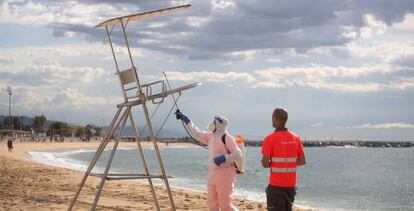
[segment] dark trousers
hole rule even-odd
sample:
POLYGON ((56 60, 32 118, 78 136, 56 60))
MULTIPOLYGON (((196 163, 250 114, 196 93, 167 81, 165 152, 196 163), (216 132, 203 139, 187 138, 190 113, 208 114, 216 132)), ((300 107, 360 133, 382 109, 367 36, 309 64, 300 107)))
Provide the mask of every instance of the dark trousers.
POLYGON ((294 187, 281 187, 273 186, 269 185, 266 189, 267 205, 267 209, 270 211, 292 211, 292 208, 296 193, 296 188, 294 187))

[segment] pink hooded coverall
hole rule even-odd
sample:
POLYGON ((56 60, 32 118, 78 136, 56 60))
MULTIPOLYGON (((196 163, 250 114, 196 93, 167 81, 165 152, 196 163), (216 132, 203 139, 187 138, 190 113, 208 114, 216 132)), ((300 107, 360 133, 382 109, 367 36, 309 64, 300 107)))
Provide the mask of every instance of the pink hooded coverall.
POLYGON ((207 203, 210 211, 237 211, 238 209, 232 205, 232 195, 235 181, 237 175, 236 170, 233 164, 237 159, 241 159, 241 150, 237 145, 234 137, 227 133, 228 120, 226 118, 220 117, 223 120, 221 124, 216 118, 209 126, 210 131, 199 130, 191 121, 186 126, 188 131, 194 138, 208 145, 208 160, 209 164, 208 175, 208 190, 207 203), (226 161, 219 166, 214 163, 214 158, 222 155, 225 155, 226 161), (222 137, 226 133, 225 140, 226 145, 223 144, 222 137))

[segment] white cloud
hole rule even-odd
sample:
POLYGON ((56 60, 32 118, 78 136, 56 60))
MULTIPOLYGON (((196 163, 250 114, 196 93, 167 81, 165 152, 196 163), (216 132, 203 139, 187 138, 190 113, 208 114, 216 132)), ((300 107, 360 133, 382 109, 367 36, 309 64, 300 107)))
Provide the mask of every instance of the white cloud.
POLYGON ((403 56, 413 54, 414 50, 414 42, 410 38, 414 32, 414 13, 405 15, 403 21, 387 26, 385 23, 378 20, 372 15, 365 15, 364 18, 365 26, 360 29, 360 37, 356 36, 358 28, 350 27, 347 30, 350 35, 348 36, 355 36, 353 41, 349 42, 345 46, 349 53, 357 59, 365 60, 371 59, 378 63, 389 63, 395 59, 403 56))
POLYGON ((284 88, 287 86, 283 83, 279 83, 276 81, 271 81, 273 82, 267 81, 259 81, 255 83, 252 87, 253 88, 284 88))
POLYGON ((208 23, 211 19, 211 18, 202 17, 193 16, 185 18, 187 19, 187 24, 193 27, 201 27, 208 23))
POLYGON ((16 3, 5 1, 0 8, 0 22, 7 23, 18 23, 24 25, 47 25, 51 23, 60 23, 77 24, 94 26, 102 20, 112 17, 119 16, 119 14, 128 14, 129 12, 138 10, 138 7, 133 5, 125 5, 121 7, 116 7, 109 4, 96 4, 90 5, 86 4, 82 4, 82 1, 76 1, 56 2, 53 4, 39 3, 30 0, 24 3, 16 3))
POLYGON ((235 7, 235 3, 231 0, 213 0, 211 1, 212 7, 212 9, 216 11, 217 13, 217 11, 226 10, 232 8, 234 8, 235 7))
POLYGON ((354 39, 358 38, 359 33, 356 31, 355 27, 347 26, 343 26, 344 30, 344 33, 343 31, 342 35, 347 38, 354 39))
POLYGON ((246 50, 244 51, 234 51, 230 53, 227 53, 227 55, 231 58, 235 59, 250 60, 255 58, 259 51, 257 50, 246 50))
POLYGON ((14 96, 14 104, 19 107, 25 108, 25 110, 32 110, 49 111, 57 109, 80 110, 91 110, 99 106, 107 105, 108 101, 101 97, 96 97, 88 96, 81 92, 75 88, 65 88, 64 90, 56 92, 46 89, 43 87, 30 88, 26 87, 20 87, 16 93, 18 96, 14 96))
POLYGON ((376 19, 376 17, 370 14, 366 14, 363 19, 364 19, 365 26, 360 29, 360 34, 362 38, 367 38, 372 37, 379 34, 383 34, 386 30, 387 26, 384 22, 376 19))
POLYGON ((303 66, 295 67, 275 67, 259 70, 254 71, 254 73, 262 78, 278 78, 282 79, 295 78, 304 78, 308 80, 316 80, 326 78, 346 78, 355 79, 364 76, 376 73, 387 73, 397 69, 393 69, 389 66, 371 65, 367 65, 358 67, 332 66, 328 66, 316 64, 311 64, 303 66))
POLYGON ((279 59, 271 58, 265 60, 272 63, 279 63, 283 62, 279 59))
POLYGON ((396 78, 398 79, 394 82, 388 85, 389 87, 394 89, 405 90, 414 87, 414 77, 410 77, 406 78, 396 78))
POLYGON ((247 73, 226 72, 222 73, 218 72, 211 72, 205 71, 191 72, 185 73, 181 72, 177 72, 171 71, 172 72, 167 72, 170 80, 189 81, 198 81, 217 82, 221 82, 228 83, 237 82, 252 83, 256 81, 256 80, 251 74, 247 73))
POLYGON ((378 65, 369 65, 358 67, 347 67, 341 66, 335 67, 312 64, 310 65, 295 67, 276 67, 253 71, 253 73, 243 72, 213 72, 205 71, 184 73, 182 72, 170 72, 168 73, 171 80, 188 81, 197 81, 226 83, 233 86, 236 83, 245 83, 254 88, 281 88, 297 86, 304 87, 309 87, 315 89, 349 92, 374 92, 386 90, 405 90, 414 87, 414 78, 393 77, 382 81, 372 81, 365 79, 366 81, 359 80, 360 78, 369 76, 386 75, 403 69, 386 65, 382 66, 378 65))
MULTIPOLYGON (((3 59, 9 63, 18 62, 19 65, 26 64, 51 64, 71 60, 78 58, 83 58, 90 57, 103 59, 108 60, 112 60, 111 52, 109 46, 99 43, 80 43, 76 44, 65 44, 57 46, 46 46, 26 47, 22 47, 0 48, 0 58, 3 59)), ((142 54, 140 50, 134 48, 134 56, 136 55, 141 56, 142 54)), ((119 50, 115 52, 118 54, 121 53, 126 55, 124 51, 119 50)))
POLYGON ((311 64, 306 66, 296 67, 276 67, 254 71, 254 76, 257 82, 252 86, 255 88, 267 88, 293 86, 309 87, 311 88, 337 91, 352 92, 369 92, 378 91, 386 89, 397 88, 404 89, 410 87, 412 81, 407 81, 406 86, 402 86, 396 87, 396 85, 390 84, 387 82, 380 83, 376 82, 357 82, 355 79, 370 75, 379 74, 386 74, 399 69, 397 68, 392 68, 389 66, 369 65, 358 67, 347 67, 341 66, 335 67, 311 64), (356 82, 345 82, 342 80, 353 80, 356 82))
POLYGON ((16 65, 12 66, 4 66, 0 72, 11 73, 17 77, 22 76, 28 74, 39 77, 40 81, 38 82, 44 81, 57 83, 61 83, 62 81, 71 80, 81 81, 84 83, 88 83, 95 79, 97 79, 104 75, 104 71, 102 68, 84 67, 69 67, 58 65, 29 65, 25 66, 16 65))
MULTIPOLYGON (((24 47, 4 48, 0 49, 0 61, 5 61, 0 70, 0 74, 3 73, 9 75, 1 80, 6 83, 14 83, 40 85, 45 82, 51 85, 68 86, 67 82, 88 83, 113 73, 106 73, 101 64, 110 64, 113 69, 112 57, 110 53, 110 48, 106 45, 96 43, 92 44, 84 43, 80 44, 42 47, 24 47), (98 67, 91 65, 101 65, 98 67)), ((134 55, 142 55, 140 50, 135 49, 134 55)), ((122 51, 118 51, 118 53, 127 53, 122 51)))
POLYGON ((48 92, 43 92, 38 88, 32 88, 30 89, 22 90, 19 92, 20 98, 17 98, 17 100, 16 105, 25 108, 29 110, 40 110, 44 111, 48 109, 51 105, 50 103, 53 97, 50 96, 48 92))
POLYGON ((5 58, 0 57, 0 64, 6 64, 13 63, 14 62, 13 58, 9 58, 3 57, 5 58))
POLYGON ((56 46, 34 47, 24 47, 4 48, 0 49, 0 56, 5 62, 0 69, 0 84, 11 84, 16 91, 16 93, 13 97, 16 106, 29 111, 47 111, 56 109, 77 110, 89 110, 105 104, 106 100, 101 97, 88 96, 80 91, 96 89, 96 85, 104 83, 106 78, 110 73, 106 73, 102 67, 87 66, 97 64, 93 61, 105 61, 112 64, 108 59, 112 60, 108 46, 96 43, 94 44, 83 43, 81 44, 56 46))
POLYGON ((77 110, 92 110, 96 107, 98 106, 102 106, 106 104, 106 100, 104 98, 100 97, 93 97, 87 96, 76 89, 72 88, 67 88, 60 93, 63 97, 64 95, 65 99, 61 105, 63 107, 72 107, 76 109, 77 110))
POLYGON ((394 123, 390 123, 372 124, 368 123, 360 125, 354 126, 351 128, 360 128, 377 129, 385 129, 402 128, 414 128, 414 124, 407 123, 403 122, 392 122, 394 123))
POLYGON ((325 125, 325 123, 323 122, 318 122, 311 125, 313 127, 320 127, 325 125))
POLYGON ((99 79, 100 77, 104 75, 104 70, 101 68, 83 67, 79 68, 78 67, 77 71, 82 72, 82 75, 80 80, 85 83, 87 83, 91 82, 95 79, 99 79))
POLYGON ((384 90, 385 87, 383 85, 376 83, 343 83, 325 82, 322 81, 318 82, 310 82, 306 84, 308 86, 312 88, 324 90, 340 91, 345 92, 374 92, 382 90, 384 90))
POLYGON ((393 24, 393 28, 406 31, 413 31, 414 19, 414 13, 408 13, 410 14, 406 14, 403 21, 398 23, 393 24))
POLYGON ((407 55, 413 54, 414 50, 414 42, 410 40, 390 39, 385 42, 377 41, 374 39, 370 41, 363 43, 363 41, 348 43, 347 48, 348 52, 355 57, 355 59, 365 60, 372 59, 376 60, 376 62, 381 63, 387 63, 391 62, 397 58, 407 55))

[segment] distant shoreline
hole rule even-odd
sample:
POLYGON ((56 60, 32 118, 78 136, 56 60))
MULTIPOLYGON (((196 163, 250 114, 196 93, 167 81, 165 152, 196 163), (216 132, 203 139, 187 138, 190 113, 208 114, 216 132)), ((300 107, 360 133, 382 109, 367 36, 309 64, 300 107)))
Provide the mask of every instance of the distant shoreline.
MULTIPOLYGON (((414 142, 410 141, 374 141, 352 140, 341 140, 333 141, 335 140, 330 141, 314 140, 301 141, 304 147, 325 147, 329 146, 344 147, 350 146, 354 147, 358 147, 381 148, 403 148, 414 147, 414 142)), ((262 146, 262 141, 255 141, 247 140, 245 142, 245 146, 260 147, 262 146)), ((189 140, 177 140, 163 139, 159 139, 160 142, 177 143, 193 143, 189 140)))
POLYGON ((316 147, 335 146, 344 147, 348 146, 359 147, 382 148, 403 148, 414 147, 414 142, 404 141, 393 142, 391 141, 304 141, 302 142, 305 148, 306 147, 316 147))
MULTIPOLYGON (((356 140, 302 140, 303 147, 326 147, 330 146, 339 147, 356 147, 379 148, 405 148, 414 147, 414 141, 378 141, 356 140)), ((182 138, 157 138, 157 142, 166 144, 168 147, 168 144, 176 144, 195 145, 193 140, 187 137, 182 138)), ((245 146, 252 147, 262 147, 262 141, 258 140, 244 140, 245 146)), ((121 138, 121 142, 128 143, 135 142, 135 137, 131 136, 124 136, 121 138)), ((65 142, 71 141, 76 141, 80 143, 87 143, 90 141, 86 142, 80 141, 79 138, 69 137, 65 137, 65 142)), ((28 141, 31 142, 44 142, 48 143, 57 142, 64 142, 62 141, 49 141, 49 137, 45 137, 43 141, 28 141)), ((141 138, 141 143, 151 143, 148 137, 141 138)), ((6 139, 0 137, 0 141, 5 141, 6 139)), ((95 141, 99 140, 96 137, 91 139, 95 141)), ((18 139, 14 140, 18 142, 18 139)))

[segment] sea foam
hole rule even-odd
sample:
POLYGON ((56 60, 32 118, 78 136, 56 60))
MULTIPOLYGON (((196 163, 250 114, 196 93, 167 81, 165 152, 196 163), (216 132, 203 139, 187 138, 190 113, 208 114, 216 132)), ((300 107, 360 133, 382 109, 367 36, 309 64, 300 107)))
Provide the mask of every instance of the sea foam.
POLYGON ((95 151, 96 150, 90 149, 76 149, 76 150, 54 151, 28 151, 29 157, 29 159, 37 162, 49 165, 67 168, 75 170, 85 171, 86 170, 88 166, 83 162, 75 159, 70 158, 70 155, 74 154, 83 153, 91 153, 95 151))

